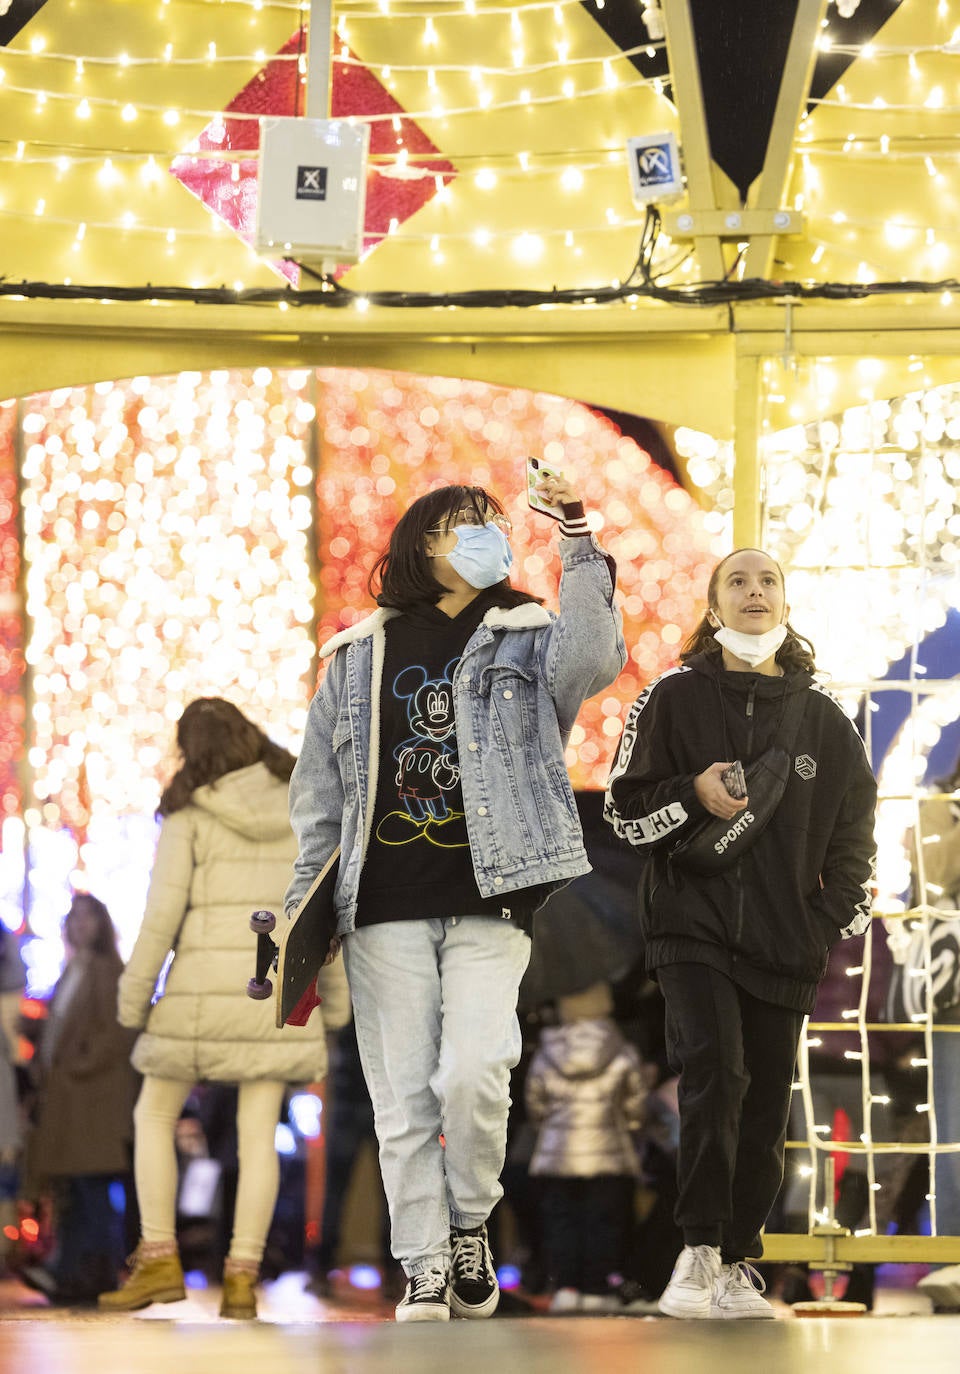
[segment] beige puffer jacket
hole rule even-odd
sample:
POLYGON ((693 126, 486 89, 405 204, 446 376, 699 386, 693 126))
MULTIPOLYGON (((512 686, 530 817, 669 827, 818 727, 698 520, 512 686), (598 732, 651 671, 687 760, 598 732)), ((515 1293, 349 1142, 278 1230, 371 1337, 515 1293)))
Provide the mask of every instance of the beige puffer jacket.
POLYGON ((287 787, 260 764, 233 771, 193 794, 192 804, 163 819, 141 930, 119 986, 118 1019, 122 1025, 142 1030, 130 1059, 144 1075, 190 1081, 239 1082, 260 1079, 294 1083, 322 1080, 328 1067, 324 1032, 342 1026, 349 1018, 349 997, 341 959, 321 971, 318 987, 324 1002, 305 1027, 276 1028, 274 1000, 254 1001, 246 996, 246 985, 255 968, 256 937, 249 927, 250 912, 263 907, 282 915, 282 899, 297 851, 288 816, 287 787), (161 997, 151 1006, 158 978, 170 950, 175 951, 161 997))

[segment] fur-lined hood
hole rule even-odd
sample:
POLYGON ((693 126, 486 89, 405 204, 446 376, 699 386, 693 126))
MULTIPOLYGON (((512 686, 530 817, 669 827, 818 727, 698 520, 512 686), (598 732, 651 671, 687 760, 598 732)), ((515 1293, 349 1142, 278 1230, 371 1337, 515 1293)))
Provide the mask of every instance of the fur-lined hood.
MULTIPOLYGON (((491 607, 484 615, 481 623, 493 630, 513 631, 545 628, 551 623, 552 615, 544 608, 532 601, 511 608, 491 607)), ((320 650, 320 658, 324 659, 344 645, 374 635, 380 631, 389 619, 401 613, 396 608, 379 608, 363 619, 334 635, 324 643, 320 650)))

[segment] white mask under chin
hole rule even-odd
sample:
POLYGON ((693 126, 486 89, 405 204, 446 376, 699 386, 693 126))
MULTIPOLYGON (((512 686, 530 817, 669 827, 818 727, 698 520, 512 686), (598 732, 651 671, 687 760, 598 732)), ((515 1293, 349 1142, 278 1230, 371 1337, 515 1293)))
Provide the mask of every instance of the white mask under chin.
POLYGON ((768 660, 779 650, 787 635, 787 627, 781 623, 772 629, 758 635, 746 634, 722 625, 715 633, 714 639, 739 659, 752 667, 756 667, 768 660))

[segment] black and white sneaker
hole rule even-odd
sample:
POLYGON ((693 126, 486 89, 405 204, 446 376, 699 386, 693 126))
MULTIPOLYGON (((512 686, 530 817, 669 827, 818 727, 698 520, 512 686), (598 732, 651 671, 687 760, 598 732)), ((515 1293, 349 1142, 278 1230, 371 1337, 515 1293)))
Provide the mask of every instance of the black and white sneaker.
POLYGON ((456 1316, 466 1318, 486 1318, 496 1310, 500 1296, 499 1286, 488 1242, 485 1223, 478 1227, 469 1229, 451 1228, 451 1246, 450 1301, 451 1309, 456 1316))
POLYGON ((450 1316, 450 1302, 448 1278, 444 1272, 438 1269, 429 1269, 408 1279, 404 1296, 395 1309, 395 1314, 397 1322, 430 1321, 448 1321, 450 1316))

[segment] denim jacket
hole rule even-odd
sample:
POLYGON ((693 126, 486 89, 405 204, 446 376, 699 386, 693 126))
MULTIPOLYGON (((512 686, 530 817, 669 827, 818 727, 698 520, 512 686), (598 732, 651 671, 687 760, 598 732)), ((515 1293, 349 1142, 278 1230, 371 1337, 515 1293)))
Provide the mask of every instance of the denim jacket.
MULTIPOLYGON (((560 539, 562 567, 558 616, 533 603, 489 610, 467 643, 453 679, 454 706, 466 822, 478 888, 485 897, 543 884, 549 891, 590 870, 563 752, 582 701, 613 682, 626 661, 620 614, 614 607, 612 563, 592 536, 560 539)), ((290 816, 300 849, 283 905, 290 915, 338 844, 342 847, 335 899, 341 935, 354 929, 360 878, 370 836, 381 759, 379 717, 386 621, 398 612, 382 608, 327 641, 320 652, 330 663, 309 710, 304 742, 290 782, 290 816)))

